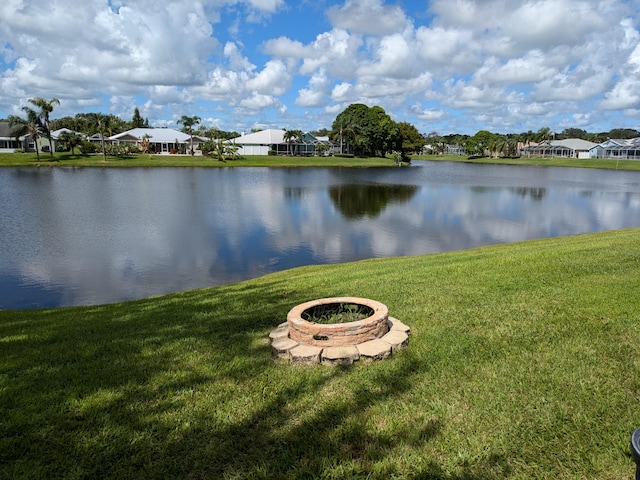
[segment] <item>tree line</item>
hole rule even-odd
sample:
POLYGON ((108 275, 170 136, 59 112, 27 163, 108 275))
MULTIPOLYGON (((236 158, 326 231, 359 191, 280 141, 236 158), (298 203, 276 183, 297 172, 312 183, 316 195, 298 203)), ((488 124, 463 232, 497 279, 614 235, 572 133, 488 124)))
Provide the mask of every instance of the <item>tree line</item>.
POLYGON ((577 128, 567 128, 560 132, 553 132, 549 127, 543 127, 535 132, 530 130, 526 132, 507 134, 494 133, 486 130, 481 130, 472 136, 459 134, 441 135, 434 131, 424 135, 426 142, 432 153, 443 154, 448 146, 458 146, 464 149, 465 154, 482 156, 488 153, 503 156, 516 156, 520 147, 552 140, 564 140, 572 138, 576 138, 600 144, 608 139, 627 139, 640 137, 640 131, 626 128, 613 129, 607 132, 590 133, 585 130, 577 128))

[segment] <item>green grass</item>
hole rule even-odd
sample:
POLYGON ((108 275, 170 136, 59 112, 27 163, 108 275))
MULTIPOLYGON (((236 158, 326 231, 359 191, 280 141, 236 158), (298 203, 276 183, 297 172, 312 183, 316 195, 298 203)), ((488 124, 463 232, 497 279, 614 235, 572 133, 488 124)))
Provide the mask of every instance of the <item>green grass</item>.
POLYGON ((0 478, 285 478, 297 478, 562 479, 631 479, 634 471, 628 438, 639 425, 640 375, 640 229, 626 230, 480 248, 467 251, 299 268, 241 283, 104 306, 0 312, 0 478), (349 367, 297 366, 273 362, 267 337, 293 306, 312 299, 348 295, 375 299, 388 305, 390 314, 413 328, 408 348, 383 361, 349 367))
MULTIPOLYGON (((240 159, 221 162, 211 157, 178 155, 135 155, 123 157, 107 157, 107 162, 103 162, 101 155, 88 155, 64 153, 56 153, 53 161, 49 161, 49 155, 41 154, 41 161, 37 160, 35 153, 0 153, 0 166, 27 166, 50 167, 66 166, 79 167, 244 167, 394 167, 393 160, 389 158, 372 157, 362 158, 320 157, 255 156, 247 156, 240 159)), ((556 158, 491 158, 469 159, 465 156, 449 155, 428 155, 424 156, 414 156, 413 159, 440 161, 451 161, 471 163, 572 167, 628 170, 640 170, 640 161, 627 160, 556 158)))
POLYGON ((101 155, 88 155, 65 153, 54 153, 54 161, 49 161, 49 155, 42 154, 39 162, 35 153, 1 153, 0 158, 0 167, 4 166, 71 167, 214 167, 222 168, 227 167, 332 167, 336 166, 355 167, 394 167, 393 159, 387 158, 374 157, 364 158, 320 157, 297 157, 275 156, 248 156, 235 160, 230 160, 223 162, 208 156, 168 155, 135 155, 120 157, 108 157, 105 163, 101 155))
POLYGON ((488 164, 517 165, 549 166, 558 167, 591 168, 606 169, 629 170, 640 170, 640 160, 621 160, 617 161, 613 159, 588 159, 566 158, 494 158, 486 157, 482 158, 468 159, 467 156, 451 155, 425 155, 423 156, 417 156, 412 158, 418 159, 438 161, 452 161, 469 163, 488 164))

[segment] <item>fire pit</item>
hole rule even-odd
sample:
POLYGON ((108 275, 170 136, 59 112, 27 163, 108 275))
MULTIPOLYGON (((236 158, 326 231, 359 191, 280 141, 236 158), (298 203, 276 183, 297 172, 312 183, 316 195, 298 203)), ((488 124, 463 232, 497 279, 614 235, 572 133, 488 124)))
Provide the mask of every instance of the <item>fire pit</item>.
POLYGON ((383 304, 374 300, 355 297, 335 297, 315 300, 300 304, 291 309, 287 316, 287 322, 280 325, 270 335, 273 354, 280 358, 288 358, 291 362, 314 364, 320 363, 331 364, 350 364, 362 357, 370 359, 383 359, 390 355, 393 351, 407 347, 410 328, 389 315, 388 308, 383 304))

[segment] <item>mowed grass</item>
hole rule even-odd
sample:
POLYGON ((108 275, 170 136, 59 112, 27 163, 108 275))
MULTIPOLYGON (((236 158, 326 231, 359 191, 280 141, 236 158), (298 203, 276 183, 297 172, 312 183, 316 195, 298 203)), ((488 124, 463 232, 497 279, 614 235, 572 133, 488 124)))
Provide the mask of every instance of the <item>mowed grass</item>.
POLYGON ((119 167, 123 168, 132 167, 197 167, 214 168, 237 167, 394 167, 392 158, 372 157, 363 158, 327 157, 302 157, 257 155, 240 157, 234 160, 220 161, 210 156, 170 155, 134 155, 118 157, 108 156, 106 163, 102 156, 97 154, 89 155, 65 153, 54 153, 54 160, 50 161, 50 154, 41 154, 39 162, 35 153, 0 153, 0 167, 4 166, 23 167, 27 166, 44 168, 51 167, 119 167))
POLYGON ((299 268, 241 283, 104 306, 0 312, 0 478, 276 478, 581 479, 631 479, 635 468, 630 455, 629 436, 640 424, 640 229, 626 230, 480 248, 467 251, 299 268), (267 336, 294 305, 317 298, 345 295, 373 298, 386 304, 393 315, 412 328, 409 347, 380 362, 358 363, 351 367, 299 366, 273 361, 267 336))
MULTIPOLYGON (((169 155, 135 155, 119 157, 108 156, 106 163, 100 154, 85 155, 78 153, 74 155, 67 153, 54 153, 54 161, 50 161, 49 154, 42 154, 39 162, 35 153, 0 153, 0 167, 6 166, 69 167, 201 167, 209 168, 242 167, 394 167, 393 159, 378 157, 357 157, 353 158, 337 157, 302 157, 253 155, 223 162, 209 156, 169 155)), ((423 155, 411 157, 416 160, 449 161, 476 163, 544 166, 632 170, 640 170, 640 160, 587 159, 565 158, 485 158, 469 159, 465 156, 451 155, 423 155)))

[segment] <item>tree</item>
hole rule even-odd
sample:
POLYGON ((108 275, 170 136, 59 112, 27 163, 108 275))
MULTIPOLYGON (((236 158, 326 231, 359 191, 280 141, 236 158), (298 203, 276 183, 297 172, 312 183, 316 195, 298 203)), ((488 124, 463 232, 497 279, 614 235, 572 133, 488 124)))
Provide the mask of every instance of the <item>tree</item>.
POLYGON ((140 114, 139 108, 135 107, 133 115, 131 122, 131 127, 134 128, 143 128, 145 125, 145 121, 140 114))
POLYGON ((366 143, 361 135, 361 131, 368 121, 367 116, 369 108, 363 104, 351 104, 342 112, 338 115, 332 125, 332 129, 330 133, 330 138, 339 140, 340 144, 340 153, 344 153, 344 146, 346 142, 348 153, 352 147, 355 154, 359 147, 366 143))
POLYGON ((54 105, 59 105, 60 101, 56 98, 53 98, 48 101, 40 97, 36 97, 28 100, 30 103, 39 108, 38 116, 41 118, 44 128, 44 132, 49 142, 50 161, 53 161, 53 144, 51 136, 50 123, 50 115, 54 109, 54 105))
POLYGON ((97 125, 101 143, 101 149, 103 158, 103 162, 107 162, 106 155, 106 151, 104 137, 104 127, 105 127, 104 123, 109 121, 109 117, 106 117, 99 113, 95 113, 97 114, 93 114, 95 118, 97 125))
POLYGON ((490 154, 494 151, 496 135, 486 130, 483 130, 478 132, 473 136, 467 139, 465 143, 465 150, 468 155, 473 156, 485 156, 489 153, 490 154))
POLYGON ((193 127, 201 122, 201 118, 197 116, 190 117, 183 114, 180 119, 176 122, 183 125, 182 131, 190 135, 190 151, 191 155, 194 155, 193 144, 193 127))
POLYGON ((290 154, 293 156, 294 152, 292 148, 292 144, 297 141, 297 142, 301 142, 304 135, 301 130, 286 130, 282 138, 287 142, 289 146, 290 154))
POLYGON ((332 125, 331 138, 340 138, 341 150, 344 141, 353 146, 354 153, 359 154, 385 156, 387 152, 395 150, 401 145, 401 137, 397 123, 379 106, 368 107, 363 104, 352 104, 336 117, 332 125))
POLYGON ((20 137, 29 136, 34 139, 35 148, 38 162, 40 160, 40 156, 38 144, 38 138, 40 137, 44 130, 41 120, 37 112, 26 106, 21 109, 27 114, 27 118, 25 119, 15 115, 10 115, 8 119, 11 135, 19 141, 20 137))
POLYGON ((84 142, 84 137, 75 132, 64 131, 59 135, 58 139, 61 144, 66 148, 70 149, 73 155, 75 155, 75 147, 79 147, 84 142))
POLYGON ((406 156, 412 153, 421 152, 426 143, 425 139, 419 132, 415 126, 406 122, 397 123, 401 139, 401 144, 400 151, 406 156))

